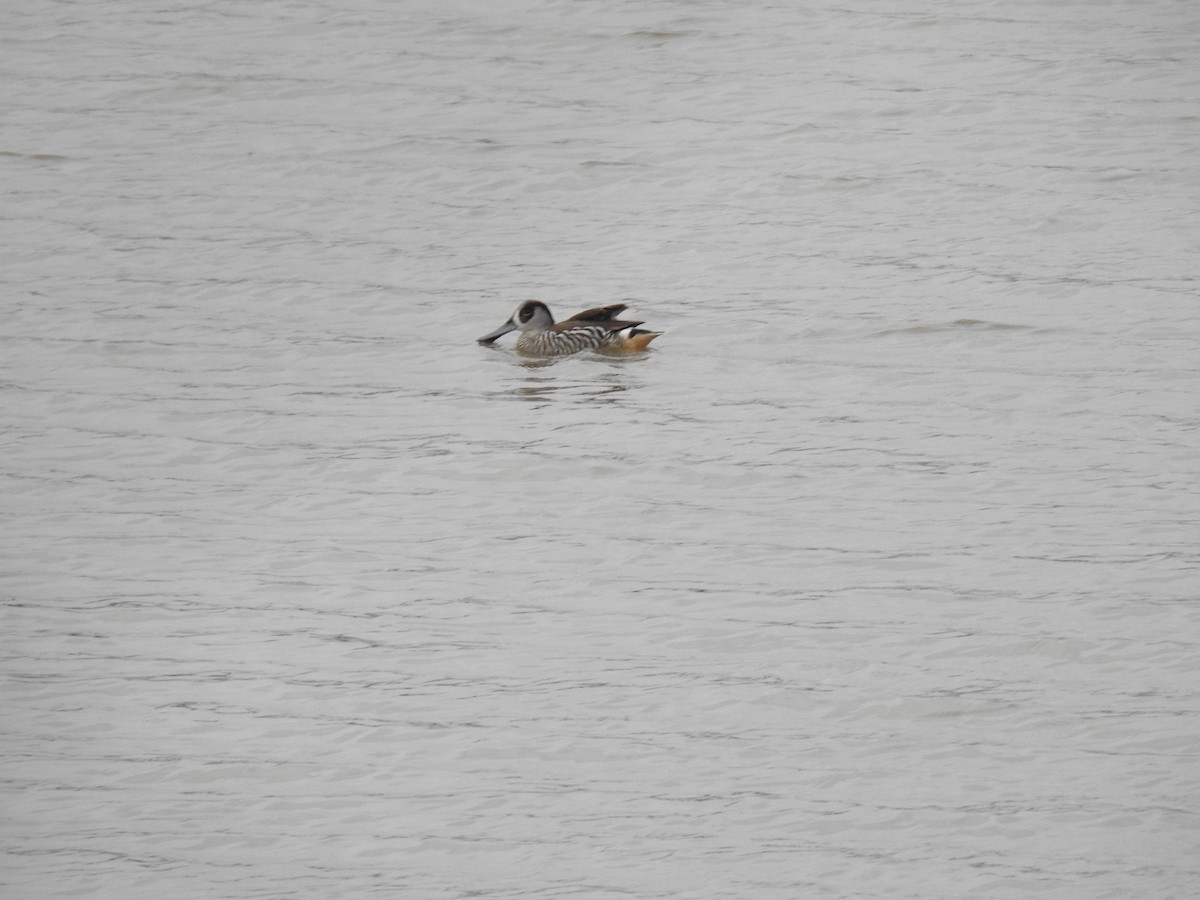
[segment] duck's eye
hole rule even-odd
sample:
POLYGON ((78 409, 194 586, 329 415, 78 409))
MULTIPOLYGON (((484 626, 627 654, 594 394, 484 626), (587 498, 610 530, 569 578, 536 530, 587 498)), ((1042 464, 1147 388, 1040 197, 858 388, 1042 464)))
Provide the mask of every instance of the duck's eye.
POLYGON ((519 312, 519 318, 522 323, 528 322, 532 318, 534 310, 532 306, 526 306, 519 312))

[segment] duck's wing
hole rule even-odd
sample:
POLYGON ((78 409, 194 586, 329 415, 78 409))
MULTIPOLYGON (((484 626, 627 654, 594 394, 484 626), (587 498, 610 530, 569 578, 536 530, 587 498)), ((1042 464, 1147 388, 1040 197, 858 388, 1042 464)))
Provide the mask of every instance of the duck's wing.
POLYGON ((635 328, 644 323, 640 321, 627 321, 611 319, 593 320, 581 320, 576 317, 553 326, 550 330, 556 332, 563 332, 575 329, 590 329, 611 332, 619 332, 626 329, 635 328))
POLYGON ((601 307, 593 308, 578 313, 561 323, 565 325, 571 322, 588 322, 588 323, 613 321, 617 316, 627 308, 626 304, 615 304, 601 307))

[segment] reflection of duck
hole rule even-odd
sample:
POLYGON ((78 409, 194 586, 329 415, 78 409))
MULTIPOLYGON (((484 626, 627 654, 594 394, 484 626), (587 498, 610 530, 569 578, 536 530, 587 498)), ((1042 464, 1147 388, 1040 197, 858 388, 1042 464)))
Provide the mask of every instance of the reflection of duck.
POLYGON ((585 310, 562 322, 556 324, 548 307, 540 301, 529 300, 522 303, 505 323, 495 330, 477 339, 480 344, 490 344, 503 335, 515 330, 522 332, 516 343, 517 352, 534 356, 562 356, 585 350, 596 350, 604 352, 634 352, 646 350, 650 342, 661 334, 638 328, 640 321, 623 321, 615 318, 627 308, 623 303, 585 310))

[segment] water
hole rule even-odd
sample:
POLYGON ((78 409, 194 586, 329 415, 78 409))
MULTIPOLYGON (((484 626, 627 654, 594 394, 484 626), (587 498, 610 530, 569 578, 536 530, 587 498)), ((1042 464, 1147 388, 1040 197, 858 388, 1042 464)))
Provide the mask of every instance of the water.
POLYGON ((23 898, 545 897, 726 898, 1191 898, 1200 879, 1199 668, 1197 213, 1200 203, 1200 12, 1191 2, 819 4, 521 2, 161 3, 10 3, 0 14, 3 68, 4 498, 4 895, 23 898), (641 359, 572 358, 544 366, 473 342, 531 296, 562 314, 619 300, 666 335, 641 359))

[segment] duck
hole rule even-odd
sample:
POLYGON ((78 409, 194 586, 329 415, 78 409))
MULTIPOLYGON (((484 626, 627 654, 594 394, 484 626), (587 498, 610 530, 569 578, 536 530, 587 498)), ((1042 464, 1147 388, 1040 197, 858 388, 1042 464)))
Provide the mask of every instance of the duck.
POLYGON ((526 355, 548 357, 564 356, 587 350, 611 353, 625 353, 646 351, 650 343, 663 333, 639 328, 642 322, 622 320, 616 318, 628 307, 624 304, 615 304, 584 310, 557 324, 548 306, 539 300, 526 300, 517 307, 507 321, 493 331, 477 339, 480 345, 490 345, 500 337, 513 331, 520 331, 515 350, 526 355))

